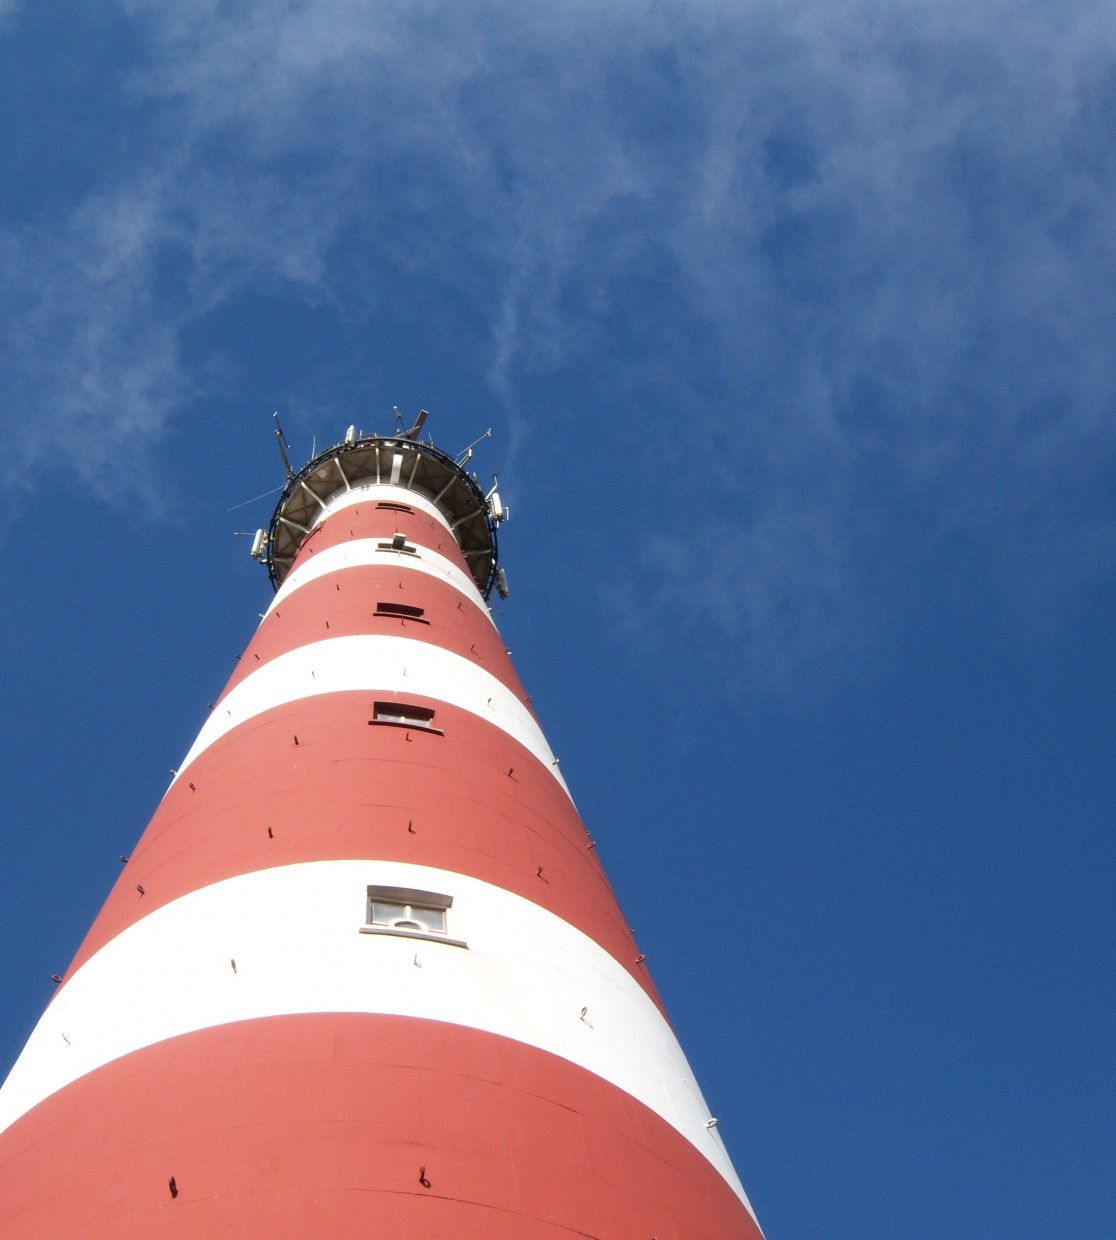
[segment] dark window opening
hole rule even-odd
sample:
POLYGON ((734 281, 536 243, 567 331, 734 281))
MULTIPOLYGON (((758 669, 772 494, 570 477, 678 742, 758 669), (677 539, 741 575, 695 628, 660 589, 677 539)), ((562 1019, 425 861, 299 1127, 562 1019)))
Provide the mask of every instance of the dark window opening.
POLYGON ((407 543, 405 536, 401 532, 396 532, 390 541, 379 541, 376 548, 381 551, 393 551, 406 554, 417 554, 416 546, 407 543))
POLYGON ((413 514, 414 510, 413 508, 405 504, 389 501, 378 501, 376 507, 379 509, 384 509, 399 512, 413 514))
POLYGON ((384 601, 378 601, 374 612, 376 616, 394 617, 406 620, 410 620, 429 625, 429 620, 424 619, 424 608, 399 603, 384 601))
POLYGON ((374 705, 374 715, 369 724, 381 724, 419 729, 442 735, 442 731, 433 724, 435 710, 418 705, 389 701, 376 701, 374 705))

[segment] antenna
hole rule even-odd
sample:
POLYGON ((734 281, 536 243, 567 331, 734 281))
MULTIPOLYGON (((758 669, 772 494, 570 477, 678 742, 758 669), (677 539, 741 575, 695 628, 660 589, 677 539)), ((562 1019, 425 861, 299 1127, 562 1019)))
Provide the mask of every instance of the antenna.
POLYGON ((503 504, 498 492, 498 477, 494 472, 492 486, 484 497, 492 520, 497 526, 510 517, 510 509, 503 504))
POLYGON ((287 453, 287 447, 277 411, 273 412, 273 418, 275 422, 275 434, 280 453, 286 472, 288 479, 294 476, 294 472, 291 466, 287 453))
POLYGON ((254 532, 246 531, 233 531, 234 536, 243 536, 252 537, 253 541, 250 552, 251 558, 258 561, 264 559, 268 541, 268 534, 266 530, 261 528, 254 532))
POLYGON ((234 505, 227 509, 226 512, 231 512, 255 502, 279 491, 283 489, 282 484, 269 490, 257 496, 234 505))
POLYGON ((492 435, 492 429, 490 428, 481 435, 464 449, 455 459, 458 465, 462 465, 470 456, 474 447, 478 444, 492 435))
POLYGON ((428 410, 420 410, 414 425, 408 430, 402 433, 402 438, 414 439, 422 429, 429 415, 428 410))

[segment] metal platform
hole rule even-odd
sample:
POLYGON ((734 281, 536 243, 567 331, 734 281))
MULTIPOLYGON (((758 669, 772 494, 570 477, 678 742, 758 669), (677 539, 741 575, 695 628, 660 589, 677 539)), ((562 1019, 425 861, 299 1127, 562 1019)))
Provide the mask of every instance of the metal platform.
POLYGON ((273 586, 279 589, 302 543, 328 502, 336 495, 369 483, 388 484, 404 487, 433 502, 446 517, 481 593, 487 600, 496 583, 498 555, 496 518, 481 487, 459 462, 430 443, 402 437, 364 436, 340 443, 320 453, 290 478, 273 513, 264 556, 273 586))

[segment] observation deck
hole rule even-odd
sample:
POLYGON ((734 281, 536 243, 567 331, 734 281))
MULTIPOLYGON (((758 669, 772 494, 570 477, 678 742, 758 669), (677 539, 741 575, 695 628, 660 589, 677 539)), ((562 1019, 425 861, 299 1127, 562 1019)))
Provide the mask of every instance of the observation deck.
POLYGON ((446 518, 480 592, 487 599, 498 584, 498 554, 497 527, 505 515, 494 489, 487 496, 465 466, 472 454, 470 449, 455 459, 431 444, 404 436, 357 436, 351 432, 346 439, 320 453, 289 478, 273 514, 265 542, 252 553, 266 564, 274 588, 279 589, 302 543, 329 502, 339 494, 378 483, 409 489, 433 503, 446 518))

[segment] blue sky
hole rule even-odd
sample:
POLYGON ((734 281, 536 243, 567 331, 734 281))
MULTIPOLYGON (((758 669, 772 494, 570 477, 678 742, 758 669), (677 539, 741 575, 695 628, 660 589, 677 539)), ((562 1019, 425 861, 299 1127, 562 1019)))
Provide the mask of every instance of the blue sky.
POLYGON ((0 474, 11 515, 0 541, 5 577, 4 898, 0 912, 0 1060, 12 1061, 65 966, 267 602, 267 580, 230 531, 266 524, 268 500, 229 510, 281 481, 268 416, 279 408, 299 458, 356 424, 387 432, 393 405, 433 411, 428 429, 451 452, 493 427, 477 468, 499 474, 514 515, 501 540, 513 596, 497 617, 771 1240, 1113 1235, 1113 613, 1116 540, 1116 16, 1103 4, 781 2, 443 3, 0 0, 0 474))

